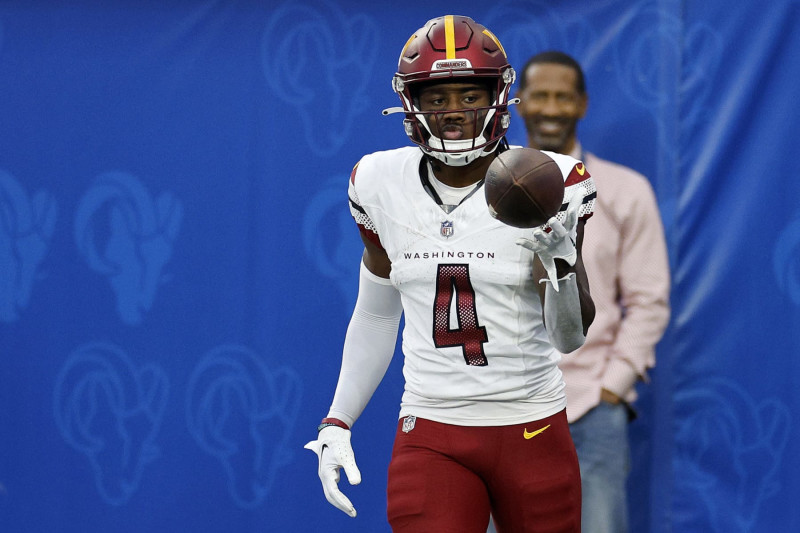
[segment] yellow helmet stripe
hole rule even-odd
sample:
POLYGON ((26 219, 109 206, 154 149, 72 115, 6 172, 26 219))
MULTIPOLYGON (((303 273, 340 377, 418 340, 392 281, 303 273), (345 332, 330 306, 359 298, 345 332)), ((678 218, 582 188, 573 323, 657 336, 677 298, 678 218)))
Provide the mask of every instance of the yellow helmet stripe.
POLYGON ((398 62, 402 61, 407 49, 412 42, 417 36, 414 33, 408 40, 404 46, 401 52, 400 57, 398 62))
POLYGON ((456 59, 455 53, 454 22, 454 17, 451 15, 445 15, 445 33, 446 55, 446 59, 456 59))
POLYGON ((507 55, 503 47, 495 35, 487 29, 484 29, 483 32, 485 35, 492 39, 499 48, 507 59, 507 55))

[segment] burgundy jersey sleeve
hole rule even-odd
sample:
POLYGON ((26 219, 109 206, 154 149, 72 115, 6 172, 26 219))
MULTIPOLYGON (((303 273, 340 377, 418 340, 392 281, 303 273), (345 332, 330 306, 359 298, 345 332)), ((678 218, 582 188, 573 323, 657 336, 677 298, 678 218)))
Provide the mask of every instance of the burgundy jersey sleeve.
POLYGON ((583 199, 579 213, 579 218, 585 220, 591 217, 594 212, 594 205, 597 193, 594 181, 583 162, 578 161, 571 169, 567 175, 565 181, 565 190, 564 203, 561 208, 560 214, 566 211, 569 202, 573 194, 583 194, 583 199))

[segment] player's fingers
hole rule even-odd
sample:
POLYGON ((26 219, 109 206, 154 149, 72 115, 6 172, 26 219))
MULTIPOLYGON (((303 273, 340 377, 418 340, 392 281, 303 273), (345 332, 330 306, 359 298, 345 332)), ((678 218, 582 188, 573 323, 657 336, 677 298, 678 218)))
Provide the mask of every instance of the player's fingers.
MULTIPOLYGON (((339 490, 338 485, 340 478, 340 466, 337 461, 323 460, 320 465, 319 476, 321 480, 326 498, 330 503, 347 514, 352 517, 356 517, 356 512, 350 500, 339 490)), ((324 447, 324 451, 329 450, 324 447)))
POLYGON ((356 511, 351 501, 339 490, 336 482, 331 478, 325 477, 323 480, 323 487, 326 498, 330 503, 347 514, 352 517, 356 517, 356 511))
POLYGON ((565 226, 570 229, 575 226, 578 218, 578 214, 583 201, 582 189, 580 189, 574 193, 571 198, 566 211, 565 226))
POLYGON ((320 454, 320 448, 321 446, 318 440, 313 440, 315 441, 311 441, 304 445, 304 448, 310 450, 315 453, 319 456, 320 454))
POLYGON ((349 481, 351 485, 358 485, 361 481, 361 472, 356 464, 356 458, 353 453, 353 449, 349 446, 342 446, 339 452, 339 464, 344 468, 344 472, 347 476, 347 481, 349 481))
POLYGON ((514 242, 518 245, 534 253, 540 250, 540 245, 537 243, 531 240, 523 238, 519 238, 514 242))
POLYGON ((551 239, 551 235, 547 232, 540 228, 538 228, 533 231, 532 235, 532 239, 536 242, 540 243, 544 245, 548 245, 551 239))
POLYGON ((358 485, 361 481, 361 474, 359 469, 357 466, 353 457, 343 459, 342 464, 344 470, 350 484, 353 485, 358 485))
POLYGON ((568 231, 561 222, 554 218, 549 222, 551 230, 552 239, 556 240, 560 240, 564 238, 569 233, 568 231))
POLYGON ((351 485, 358 485, 361 481, 361 475, 356 463, 354 453, 348 440, 343 442, 333 443, 331 448, 332 456, 328 460, 333 462, 337 467, 340 466, 344 469, 349 481, 351 485))

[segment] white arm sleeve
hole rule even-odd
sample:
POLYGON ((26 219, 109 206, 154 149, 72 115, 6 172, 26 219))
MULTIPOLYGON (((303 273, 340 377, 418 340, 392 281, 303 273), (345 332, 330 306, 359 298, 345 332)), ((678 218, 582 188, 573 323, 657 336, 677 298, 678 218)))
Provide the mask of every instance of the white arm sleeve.
POLYGON ((571 273, 558 280, 559 290, 555 290, 549 279, 544 279, 539 282, 546 284, 545 303, 543 311, 546 327, 550 341, 559 352, 569 353, 581 347, 585 341, 578 288, 575 274, 571 273))
POLYGON ((372 274, 361 262, 358 298, 347 331, 344 344, 341 369, 333 401, 327 416, 340 419, 351 427, 362 412, 382 379, 391 361, 394 352, 402 309, 400 294, 391 284, 389 280, 372 274))

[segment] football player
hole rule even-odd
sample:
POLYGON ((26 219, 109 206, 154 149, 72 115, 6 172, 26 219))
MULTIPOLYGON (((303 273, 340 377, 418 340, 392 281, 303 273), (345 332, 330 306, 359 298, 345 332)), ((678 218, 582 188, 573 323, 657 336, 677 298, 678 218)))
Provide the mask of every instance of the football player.
POLYGON ((403 342, 405 384, 388 478, 388 518, 394 533, 446 532, 485 533, 492 513, 498 532, 580 532, 580 481, 578 464, 565 413, 566 402, 558 352, 569 353, 582 345, 595 313, 580 253, 585 222, 593 213, 594 184, 582 163, 566 155, 549 154, 561 168, 566 187, 562 211, 538 229, 520 229, 505 225, 491 216, 481 187, 488 167, 497 154, 510 148, 504 137, 509 125, 509 92, 516 76, 496 35, 468 17, 448 15, 431 20, 406 41, 392 85, 403 105, 383 113, 404 112, 404 129, 415 145, 364 156, 352 171, 349 183, 350 206, 364 243, 357 302, 346 335, 339 378, 330 411, 319 426, 317 439, 305 446, 318 454, 318 471, 328 502, 355 518, 354 504, 337 488, 342 468, 353 485, 362 480, 350 441, 351 429, 383 377, 393 355, 401 314, 405 315, 403 342))

